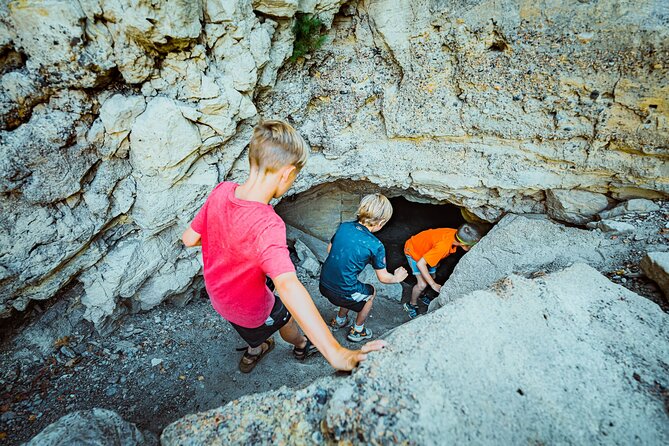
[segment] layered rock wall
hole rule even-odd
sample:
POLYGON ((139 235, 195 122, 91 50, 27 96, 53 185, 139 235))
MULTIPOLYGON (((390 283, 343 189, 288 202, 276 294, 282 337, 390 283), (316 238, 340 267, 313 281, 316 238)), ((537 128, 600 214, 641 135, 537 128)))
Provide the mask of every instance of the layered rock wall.
POLYGON ((610 198, 666 196, 669 192, 668 144, 669 46, 669 10, 662 0, 600 2, 387 0, 351 2, 342 6, 344 0, 218 1, 41 0, 0 4, 0 142, 1 146, 0 317, 27 309, 29 301, 50 299, 71 282, 83 283, 85 316, 101 328, 124 311, 148 310, 169 297, 189 297, 201 267, 196 252, 182 249, 178 238, 213 186, 226 178, 242 180, 246 170, 244 151, 253 125, 262 117, 286 119, 296 125, 315 151, 292 193, 339 179, 365 180, 378 187, 436 201, 450 201, 491 222, 508 212, 543 212, 546 189, 576 189, 605 194, 610 198), (326 46, 309 57, 287 65, 293 44, 292 21, 298 12, 316 13, 330 29, 326 46))

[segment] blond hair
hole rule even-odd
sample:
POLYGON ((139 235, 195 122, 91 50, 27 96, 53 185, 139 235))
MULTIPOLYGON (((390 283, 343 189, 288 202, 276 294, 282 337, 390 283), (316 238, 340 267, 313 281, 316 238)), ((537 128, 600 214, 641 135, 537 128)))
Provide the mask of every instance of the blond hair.
POLYGON ((251 168, 256 167, 261 171, 273 172, 284 166, 293 165, 299 170, 304 166, 307 161, 309 149, 307 144, 294 128, 287 123, 279 120, 268 120, 262 122, 255 127, 249 146, 249 161, 251 168))
POLYGON ((391 203, 384 195, 376 193, 364 196, 361 201, 357 211, 358 222, 367 226, 374 226, 387 223, 392 216, 393 210, 391 203))

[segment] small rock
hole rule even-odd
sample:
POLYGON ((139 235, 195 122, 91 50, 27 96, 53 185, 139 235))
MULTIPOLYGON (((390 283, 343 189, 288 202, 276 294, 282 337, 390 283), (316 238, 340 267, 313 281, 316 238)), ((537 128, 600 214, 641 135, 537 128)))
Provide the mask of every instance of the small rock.
POLYGON ((591 220, 599 212, 606 208, 608 204, 608 200, 605 195, 583 190, 570 190, 554 189, 546 191, 546 206, 548 215, 552 218, 570 223, 579 224, 584 224, 591 220))
POLYGON ((114 386, 110 386, 112 387, 107 388, 105 392, 105 395, 109 397, 110 397, 116 394, 117 392, 117 388, 114 386))
POLYGON ((651 279, 658 284, 666 296, 669 297, 669 252, 648 252, 641 262, 640 266, 644 273, 651 279))
POLYGON ((108 376, 107 382, 110 384, 115 384, 119 382, 119 376, 117 375, 113 375, 109 377, 108 376))
POLYGON ((608 219, 631 213, 652 212, 659 210, 659 206, 650 200, 644 199, 633 199, 618 205, 612 209, 603 211, 598 214, 601 219, 608 219))
POLYGON ((597 223, 597 227, 604 232, 619 234, 626 234, 635 232, 636 228, 632 225, 628 223, 620 222, 613 220, 602 220, 597 223))
POLYGON ((153 358, 151 361, 151 366, 154 367, 155 367, 163 363, 163 360, 158 358, 153 358))

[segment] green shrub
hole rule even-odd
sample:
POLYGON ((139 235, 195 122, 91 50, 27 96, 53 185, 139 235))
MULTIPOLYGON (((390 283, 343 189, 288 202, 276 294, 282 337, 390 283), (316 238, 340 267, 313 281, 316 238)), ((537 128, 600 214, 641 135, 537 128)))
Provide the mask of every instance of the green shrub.
POLYGON ((321 47, 326 40, 327 36, 321 33, 324 27, 320 19, 310 14, 297 13, 293 31, 295 38, 293 46, 293 52, 290 59, 293 62, 299 58, 313 52, 321 47))

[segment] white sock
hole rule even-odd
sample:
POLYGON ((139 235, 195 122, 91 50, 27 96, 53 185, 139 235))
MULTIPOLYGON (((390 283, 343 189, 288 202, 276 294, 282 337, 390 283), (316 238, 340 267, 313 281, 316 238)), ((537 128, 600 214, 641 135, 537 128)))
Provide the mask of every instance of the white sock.
POLYGON ((357 325, 357 323, 354 323, 354 330, 358 332, 361 332, 364 328, 364 324, 360 325, 357 325))
POLYGON ((346 316, 342 317, 341 318, 338 314, 336 317, 337 324, 344 324, 342 323, 346 322, 347 318, 346 316))

